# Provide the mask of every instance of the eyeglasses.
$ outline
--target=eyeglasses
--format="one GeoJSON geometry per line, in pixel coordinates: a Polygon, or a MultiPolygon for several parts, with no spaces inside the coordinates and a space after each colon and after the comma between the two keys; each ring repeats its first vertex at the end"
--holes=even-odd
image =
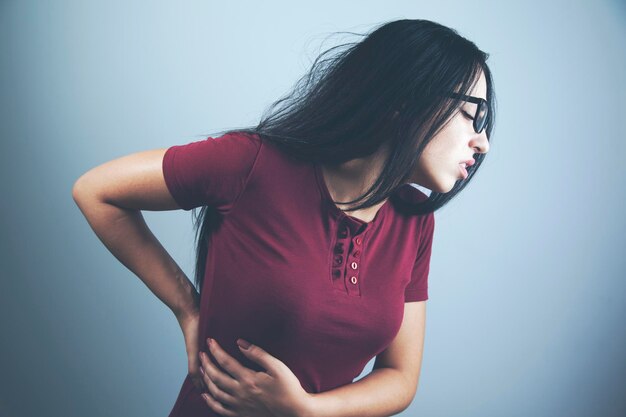
{"type": "Polygon", "coordinates": [[[486,125],[486,122],[488,118],[488,108],[487,101],[481,98],[455,93],[451,93],[446,96],[453,98],[460,99],[469,102],[478,104],[477,105],[475,114],[473,118],[473,126],[476,133],[481,133],[486,125]]]}

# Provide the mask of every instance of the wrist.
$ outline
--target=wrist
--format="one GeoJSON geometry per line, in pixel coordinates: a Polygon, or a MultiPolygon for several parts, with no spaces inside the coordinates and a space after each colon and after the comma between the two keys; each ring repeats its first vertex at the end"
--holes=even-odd
{"type": "Polygon", "coordinates": [[[315,405],[316,401],[315,394],[311,393],[306,393],[304,400],[299,410],[297,410],[296,417],[316,417],[315,409],[315,405]]]}
{"type": "Polygon", "coordinates": [[[178,321],[182,321],[186,320],[190,318],[195,318],[199,315],[200,305],[200,296],[192,286],[187,292],[184,299],[177,303],[177,307],[172,310],[178,321]]]}

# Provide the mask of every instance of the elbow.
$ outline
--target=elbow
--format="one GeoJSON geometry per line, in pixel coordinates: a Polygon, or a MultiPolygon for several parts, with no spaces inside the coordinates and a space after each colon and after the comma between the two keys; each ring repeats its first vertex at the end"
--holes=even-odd
{"type": "Polygon", "coordinates": [[[401,409],[399,412],[403,412],[409,408],[415,398],[416,392],[415,390],[408,390],[407,397],[406,397],[401,409]]]}
{"type": "Polygon", "coordinates": [[[87,197],[93,197],[96,193],[97,188],[94,183],[90,178],[89,173],[85,173],[75,181],[72,187],[72,198],[76,204],[80,206],[81,202],[85,201],[87,197]]]}
{"type": "Polygon", "coordinates": [[[83,176],[79,177],[74,183],[72,187],[72,198],[76,204],[79,204],[79,202],[81,198],[85,194],[86,190],[84,178],[84,174],[83,176]]]}
{"type": "Polygon", "coordinates": [[[402,411],[406,410],[412,403],[417,393],[419,383],[419,379],[415,379],[403,374],[404,380],[405,378],[405,383],[404,383],[406,395],[402,411]]]}
{"type": "Polygon", "coordinates": [[[416,395],[417,390],[411,390],[408,397],[404,407],[403,411],[409,408],[409,407],[412,403],[416,395]]]}
{"type": "Polygon", "coordinates": [[[79,180],[78,180],[73,184],[72,189],[72,197],[75,202],[77,202],[80,190],[79,185],[79,180]]]}

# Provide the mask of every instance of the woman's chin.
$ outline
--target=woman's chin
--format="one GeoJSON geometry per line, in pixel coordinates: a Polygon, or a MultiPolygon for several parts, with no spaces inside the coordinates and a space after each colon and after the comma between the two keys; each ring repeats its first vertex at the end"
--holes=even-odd
{"type": "Polygon", "coordinates": [[[455,184],[454,182],[449,182],[451,183],[437,183],[432,185],[432,187],[427,187],[430,189],[435,192],[440,193],[446,193],[450,191],[451,191],[455,184]]]}
{"type": "Polygon", "coordinates": [[[421,182],[419,179],[414,181],[417,184],[437,193],[446,193],[452,190],[456,183],[457,179],[452,177],[444,179],[439,177],[439,180],[435,180],[435,178],[431,177],[429,178],[421,178],[421,182]]]}

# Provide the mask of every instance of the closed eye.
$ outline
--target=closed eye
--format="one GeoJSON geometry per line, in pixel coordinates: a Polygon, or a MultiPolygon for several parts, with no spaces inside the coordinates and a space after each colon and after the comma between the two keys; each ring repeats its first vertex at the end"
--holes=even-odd
{"type": "Polygon", "coordinates": [[[466,112],[464,111],[462,111],[462,112],[468,119],[473,120],[475,119],[466,112]]]}

